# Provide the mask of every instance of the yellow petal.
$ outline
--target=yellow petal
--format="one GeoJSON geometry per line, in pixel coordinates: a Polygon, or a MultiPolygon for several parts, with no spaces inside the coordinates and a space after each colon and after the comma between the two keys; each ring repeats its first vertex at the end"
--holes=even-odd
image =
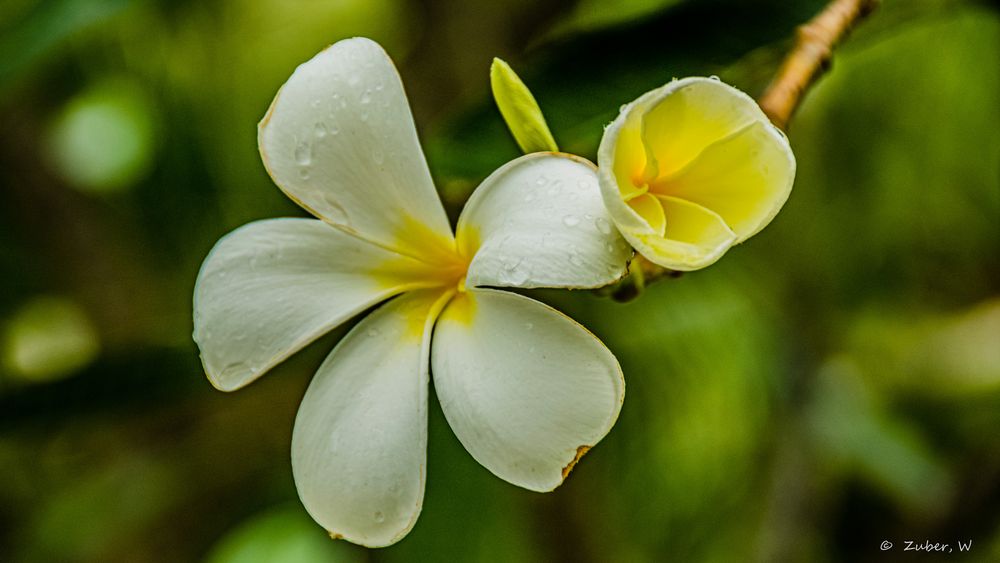
{"type": "Polygon", "coordinates": [[[649,189],[657,194],[674,196],[697,204],[716,212],[738,236],[738,241],[743,241],[759,231],[772,220],[789,196],[795,174],[795,161],[785,137],[769,124],[757,121],[734,134],[708,146],[702,153],[686,166],[671,176],[659,181],[649,189]]]}
{"type": "Polygon", "coordinates": [[[662,237],[646,234],[638,235],[636,249],[652,262],[672,270],[687,271],[703,268],[717,261],[736,240],[736,236],[717,214],[705,208],[687,201],[671,197],[659,197],[666,223],[665,233],[662,237]]]}
{"type": "Polygon", "coordinates": [[[494,58],[490,71],[491,87],[498,107],[518,145],[526,153],[549,151],[554,152],[558,151],[556,143],[545,121],[543,114],[531,92],[507,63],[498,58],[494,58]]]}
{"type": "Polygon", "coordinates": [[[654,232],[660,236],[664,236],[666,225],[666,219],[663,207],[658,199],[651,194],[646,193],[632,199],[627,202],[630,207],[641,217],[647,222],[654,232]]]}
{"type": "Polygon", "coordinates": [[[754,122],[767,122],[767,118],[753,100],[742,92],[717,80],[704,78],[689,78],[674,82],[662,88],[660,95],[648,102],[642,120],[642,136],[649,158],[656,160],[661,178],[678,170],[694,159],[704,148],[754,122]]]}

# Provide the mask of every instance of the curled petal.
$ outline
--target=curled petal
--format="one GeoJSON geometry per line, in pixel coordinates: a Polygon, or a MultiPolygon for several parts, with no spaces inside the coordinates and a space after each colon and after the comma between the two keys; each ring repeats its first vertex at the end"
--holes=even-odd
{"type": "Polygon", "coordinates": [[[683,168],[660,181],[656,191],[692,202],[717,213],[737,235],[737,242],[741,242],[758,232],[772,220],[790,195],[795,174],[795,161],[782,134],[769,124],[756,122],[710,145],[683,168]]]}
{"type": "Polygon", "coordinates": [[[624,275],[631,251],[615,228],[602,201],[593,164],[579,158],[557,153],[533,153],[513,160],[490,175],[477,189],[468,202],[458,223],[458,241],[460,252],[471,258],[466,281],[468,286],[593,288],[609,284],[624,275]]]}
{"type": "Polygon", "coordinates": [[[670,197],[657,197],[657,202],[661,206],[666,227],[664,236],[644,235],[626,235],[640,253],[646,256],[656,256],[659,260],[668,262],[671,268],[680,271],[689,271],[705,267],[717,261],[736,240],[736,235],[732,232],[719,215],[705,208],[687,201],[670,197]]]}
{"type": "Polygon", "coordinates": [[[709,145],[757,122],[769,124],[768,119],[753,99],[746,94],[718,80],[694,77],[672,82],[652,92],[637,103],[636,111],[641,113],[642,126],[641,131],[642,141],[648,156],[657,162],[657,176],[666,176],[688,164],[709,145]]]}
{"type": "Polygon", "coordinates": [[[594,335],[566,316],[530,298],[499,290],[477,289],[457,296],[441,315],[436,328],[431,357],[435,386],[444,414],[457,437],[476,460],[500,478],[533,491],[549,491],[559,486],[582,454],[608,434],[618,416],[624,395],[624,382],[617,360],[594,335]]]}

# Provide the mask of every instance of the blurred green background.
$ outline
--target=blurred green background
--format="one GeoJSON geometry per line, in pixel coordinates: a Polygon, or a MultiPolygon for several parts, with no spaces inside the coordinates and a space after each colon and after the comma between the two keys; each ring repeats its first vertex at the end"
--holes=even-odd
{"type": "Polygon", "coordinates": [[[0,562],[279,562],[929,561],[899,552],[905,540],[974,541],[971,552],[945,560],[1000,561],[1000,72],[1000,12],[996,3],[955,0],[887,0],[838,52],[834,67],[807,99],[789,130],[799,169],[792,197],[772,226],[707,270],[664,281],[626,305],[583,292],[533,292],[586,324],[619,356],[629,389],[619,423],[556,493],[537,495],[497,480],[465,453],[432,401],[428,480],[424,510],[412,534],[394,547],[372,551],[329,539],[297,503],[289,459],[291,424],[308,379],[344,329],[329,335],[245,390],[224,395],[207,384],[191,337],[191,294],[199,265],[218,237],[251,219],[305,215],[270,183],[256,152],[256,123],[294,67],[337,39],[363,34],[383,43],[401,69],[435,179],[453,217],[479,180],[518,153],[489,97],[488,70],[493,55],[507,59],[533,89],[563,149],[593,158],[603,128],[622,104],[674,77],[714,74],[757,96],[788,48],[794,27],[821,9],[822,1],[530,0],[4,0],[0,5],[0,562]],[[890,553],[878,550],[883,539],[898,544],[890,553]]]}

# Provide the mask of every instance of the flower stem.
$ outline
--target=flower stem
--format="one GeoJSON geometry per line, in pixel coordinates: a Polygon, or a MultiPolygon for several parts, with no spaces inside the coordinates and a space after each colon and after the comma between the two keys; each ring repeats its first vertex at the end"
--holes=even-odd
{"type": "MultiPolygon", "coordinates": [[[[851,30],[877,7],[879,0],[832,0],[821,12],[797,29],[795,43],[773,79],[759,99],[759,105],[777,127],[786,130],[792,117],[809,89],[829,68],[834,49],[844,40],[851,30]]],[[[644,287],[668,277],[678,277],[683,273],[667,269],[651,263],[640,255],[636,255],[629,270],[634,273],[618,284],[610,295],[616,301],[628,301],[640,295],[644,287]]]]}

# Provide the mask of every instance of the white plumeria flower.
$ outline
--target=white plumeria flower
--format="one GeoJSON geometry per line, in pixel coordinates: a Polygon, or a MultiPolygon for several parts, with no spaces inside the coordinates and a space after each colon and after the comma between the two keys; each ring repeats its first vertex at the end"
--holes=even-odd
{"type": "Polygon", "coordinates": [[[292,443],[292,468],[300,498],[311,516],[335,537],[370,546],[386,546],[399,540],[414,526],[424,495],[429,369],[444,413],[455,434],[476,460],[502,479],[536,492],[558,487],[581,454],[605,436],[615,422],[623,400],[624,384],[618,361],[597,338],[573,320],[530,298],[490,287],[600,287],[624,276],[630,249],[611,224],[601,198],[593,165],[579,158],[553,153],[528,154],[498,169],[479,186],[466,205],[454,237],[423,157],[401,81],[388,56],[375,42],[359,38],[339,42],[299,67],[280,91],[258,129],[262,160],[279,188],[320,220],[284,218],[252,222],[221,239],[204,262],[195,290],[194,333],[208,377],[217,388],[228,391],[242,387],[312,341],[367,308],[402,293],[354,326],[322,364],[308,389],[296,417],[292,443]]]}

